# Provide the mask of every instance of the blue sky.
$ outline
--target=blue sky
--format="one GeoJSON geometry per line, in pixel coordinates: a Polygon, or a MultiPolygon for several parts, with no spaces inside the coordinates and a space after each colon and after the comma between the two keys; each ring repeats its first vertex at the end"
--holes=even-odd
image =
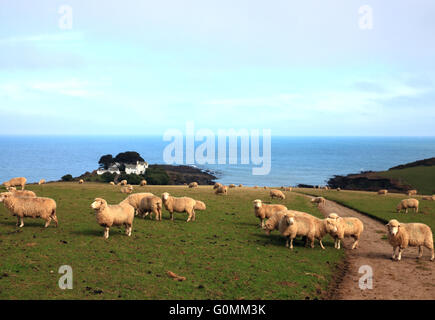
{"type": "Polygon", "coordinates": [[[171,128],[184,129],[186,121],[194,121],[196,128],[221,129],[229,128],[272,129],[273,135],[308,136],[362,135],[377,136],[406,136],[435,135],[435,1],[368,0],[316,1],[199,0],[171,1],[48,1],[0,0],[0,134],[98,134],[159,135],[171,128]],[[373,11],[373,28],[365,31],[359,27],[359,7],[369,4],[373,11]],[[72,8],[72,29],[64,30],[59,27],[59,7],[65,3],[72,8]]]}

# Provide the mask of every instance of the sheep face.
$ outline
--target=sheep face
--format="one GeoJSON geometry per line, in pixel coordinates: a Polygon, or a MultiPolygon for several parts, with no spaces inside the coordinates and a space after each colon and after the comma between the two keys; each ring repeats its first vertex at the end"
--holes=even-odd
{"type": "Polygon", "coordinates": [[[163,200],[167,200],[169,197],[170,196],[169,193],[166,192],[162,194],[162,198],[163,200]]]}
{"type": "Polygon", "coordinates": [[[386,225],[388,230],[389,234],[393,236],[397,235],[398,231],[399,233],[400,224],[397,220],[393,219],[394,220],[390,220],[390,222],[386,225]]]}
{"type": "Polygon", "coordinates": [[[2,192],[4,193],[0,193],[0,203],[4,201],[7,198],[12,196],[12,193],[8,192],[2,192]]]}
{"type": "Polygon", "coordinates": [[[97,197],[91,205],[91,208],[95,210],[98,210],[103,208],[108,205],[107,204],[107,203],[104,199],[98,198],[97,197]]]}
{"type": "Polygon", "coordinates": [[[253,202],[254,204],[254,208],[261,208],[262,206],[262,201],[257,199],[258,200],[254,200],[253,202]]]}
{"type": "Polygon", "coordinates": [[[327,218],[326,221],[326,229],[328,233],[336,233],[338,232],[337,221],[338,223],[337,219],[333,218],[327,218]]]}

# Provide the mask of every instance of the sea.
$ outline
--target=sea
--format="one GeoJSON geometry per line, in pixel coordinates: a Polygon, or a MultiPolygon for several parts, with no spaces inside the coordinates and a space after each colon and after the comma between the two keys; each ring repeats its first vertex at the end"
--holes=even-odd
{"type": "MultiPolygon", "coordinates": [[[[209,170],[217,177],[217,181],[226,184],[234,183],[249,186],[294,186],[298,184],[323,185],[333,176],[372,170],[372,171],[385,170],[394,166],[435,156],[435,137],[275,137],[271,138],[271,161],[270,172],[265,175],[254,175],[252,169],[260,166],[252,163],[242,164],[239,158],[237,164],[197,164],[190,164],[204,170],[209,170]]],[[[49,181],[56,181],[66,174],[78,176],[87,171],[92,171],[98,168],[98,161],[101,156],[107,154],[115,155],[127,151],[136,151],[150,164],[165,164],[163,153],[170,143],[159,136],[0,136],[0,183],[13,177],[22,176],[26,177],[29,183],[36,182],[43,178],[49,181]]]]}

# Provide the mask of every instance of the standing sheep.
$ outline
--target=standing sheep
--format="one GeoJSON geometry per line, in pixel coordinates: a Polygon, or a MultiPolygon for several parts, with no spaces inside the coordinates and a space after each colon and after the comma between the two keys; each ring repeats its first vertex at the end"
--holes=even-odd
{"type": "Polygon", "coordinates": [[[142,180],[140,183],[140,186],[146,186],[147,185],[147,181],[146,180],[142,180]]]}
{"type": "Polygon", "coordinates": [[[417,199],[411,198],[409,199],[405,199],[403,200],[397,205],[396,210],[399,214],[402,210],[405,210],[405,213],[408,213],[408,209],[410,208],[414,208],[414,212],[418,214],[419,202],[417,199]]]}
{"type": "Polygon", "coordinates": [[[185,197],[178,198],[170,196],[170,194],[166,192],[162,194],[162,200],[165,207],[170,213],[170,219],[174,221],[173,214],[175,212],[181,213],[186,212],[188,216],[187,222],[191,221],[195,221],[195,209],[194,209],[196,202],[193,198],[185,197]]]}
{"type": "Polygon", "coordinates": [[[271,199],[276,198],[284,200],[285,198],[285,197],[284,193],[279,190],[275,189],[271,189],[273,190],[270,190],[270,197],[273,198],[271,199]]]}
{"type": "Polygon", "coordinates": [[[378,190],[378,195],[385,195],[389,192],[388,191],[387,189],[380,189],[382,190],[378,190]]]}
{"type": "Polygon", "coordinates": [[[38,185],[41,185],[46,183],[46,180],[44,179],[40,179],[40,182],[39,180],[38,185]]]}
{"type": "Polygon", "coordinates": [[[313,216],[307,213],[293,210],[289,210],[285,209],[287,210],[280,211],[273,213],[271,217],[267,220],[263,229],[265,229],[267,235],[269,235],[271,231],[280,229],[279,228],[279,223],[282,217],[287,213],[292,213],[296,216],[294,217],[300,216],[313,217],[313,216]]]}
{"type": "Polygon", "coordinates": [[[24,190],[27,179],[23,177],[16,177],[18,178],[13,178],[8,181],[4,182],[3,184],[6,188],[18,186],[21,186],[21,190],[24,190]]]}
{"type": "Polygon", "coordinates": [[[266,204],[262,203],[262,201],[258,199],[257,199],[253,201],[254,207],[254,213],[257,218],[259,218],[261,227],[264,228],[265,223],[265,219],[269,219],[274,213],[287,210],[287,209],[284,205],[272,204],[266,204]]]}
{"type": "Polygon", "coordinates": [[[319,206],[321,205],[325,205],[326,203],[326,199],[322,197],[315,197],[311,199],[311,203],[315,203],[319,206]]]}
{"type": "Polygon", "coordinates": [[[45,228],[47,228],[52,220],[54,221],[57,228],[58,224],[58,220],[56,214],[56,203],[53,199],[40,197],[16,197],[10,192],[0,193],[0,202],[3,202],[5,206],[12,215],[17,216],[17,224],[20,228],[24,226],[23,218],[26,217],[37,218],[41,218],[46,221],[45,228]]]}
{"type": "Polygon", "coordinates": [[[138,212],[140,205],[142,199],[146,197],[155,196],[151,193],[136,193],[130,195],[118,204],[121,204],[119,205],[127,204],[131,205],[136,211],[136,216],[138,213],[138,212]]]}
{"type": "Polygon", "coordinates": [[[222,186],[218,187],[215,191],[216,196],[218,194],[222,194],[227,195],[228,191],[228,187],[226,186],[222,186]]]}
{"type": "Polygon", "coordinates": [[[430,227],[424,224],[420,223],[401,223],[395,219],[391,219],[387,225],[388,233],[388,238],[389,242],[393,247],[393,252],[392,259],[395,260],[400,261],[403,250],[410,246],[418,246],[419,250],[418,258],[421,258],[423,253],[423,246],[431,250],[431,261],[434,261],[434,253],[433,236],[432,231],[430,227]],[[397,256],[396,252],[398,247],[399,251],[397,256]]]}
{"type": "Polygon", "coordinates": [[[364,229],[363,223],[358,218],[350,217],[339,217],[336,213],[331,213],[326,220],[327,224],[327,231],[335,240],[334,244],[334,248],[340,249],[340,242],[346,237],[351,237],[355,240],[352,246],[352,250],[358,247],[359,239],[364,229]]]}
{"type": "Polygon", "coordinates": [[[109,238],[109,233],[110,227],[115,226],[125,225],[125,231],[127,236],[131,236],[133,222],[134,216],[134,208],[128,204],[108,205],[106,200],[97,197],[91,205],[91,208],[95,210],[97,223],[101,226],[105,228],[104,234],[104,238],[107,239],[109,238]]]}
{"type": "Polygon", "coordinates": [[[162,199],[156,196],[152,195],[151,196],[143,197],[140,203],[138,210],[138,214],[144,217],[150,214],[150,219],[152,219],[152,215],[154,212],[157,221],[158,220],[162,221],[162,199]]]}

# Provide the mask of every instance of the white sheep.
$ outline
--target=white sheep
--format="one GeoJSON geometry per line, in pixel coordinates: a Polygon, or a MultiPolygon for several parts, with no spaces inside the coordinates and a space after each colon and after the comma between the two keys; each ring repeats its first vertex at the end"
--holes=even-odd
{"type": "Polygon", "coordinates": [[[417,190],[413,189],[412,190],[408,190],[407,194],[408,196],[417,195],[417,190]]]}
{"type": "Polygon", "coordinates": [[[140,205],[142,199],[146,197],[154,196],[154,194],[150,193],[135,193],[130,195],[118,204],[124,205],[122,204],[128,204],[132,206],[135,210],[137,216],[140,205]]]}
{"type": "Polygon", "coordinates": [[[271,231],[280,229],[279,228],[279,223],[282,217],[287,213],[292,213],[296,216],[300,216],[313,217],[313,216],[307,213],[293,210],[289,210],[285,210],[279,211],[272,214],[270,218],[268,219],[264,225],[263,229],[265,230],[267,235],[269,235],[271,231]]]}
{"type": "Polygon", "coordinates": [[[430,227],[424,224],[420,223],[401,223],[395,219],[391,219],[387,225],[388,233],[388,238],[389,242],[393,247],[393,252],[392,259],[395,260],[400,261],[403,250],[410,246],[418,246],[419,250],[418,258],[421,258],[423,253],[423,246],[431,250],[431,261],[434,261],[434,253],[433,236],[432,231],[430,227]],[[398,255],[396,252],[398,247],[398,255]]]}
{"type": "Polygon", "coordinates": [[[44,179],[40,179],[40,182],[39,180],[38,185],[41,185],[46,183],[46,180],[44,179]]]}
{"type": "Polygon", "coordinates": [[[84,182],[83,178],[82,180],[81,178],[79,181],[79,184],[83,184],[84,182]]]}
{"type": "Polygon", "coordinates": [[[12,192],[5,192],[0,194],[0,202],[3,202],[5,206],[12,215],[17,216],[17,224],[20,228],[24,226],[23,218],[26,217],[37,218],[41,218],[46,221],[45,228],[47,228],[52,220],[54,221],[57,228],[58,224],[58,220],[56,214],[56,203],[53,199],[40,197],[18,197],[14,196],[12,192]]]}
{"type": "Polygon", "coordinates": [[[403,210],[405,210],[405,213],[408,213],[408,209],[411,208],[413,208],[416,214],[417,213],[418,213],[419,206],[419,202],[417,199],[411,198],[409,199],[405,199],[400,202],[397,206],[396,209],[399,213],[403,210]]]}
{"type": "Polygon", "coordinates": [[[285,195],[281,191],[276,189],[272,189],[271,191],[270,189],[270,197],[273,198],[271,199],[276,198],[284,200],[285,199],[285,195]]]}
{"type": "Polygon", "coordinates": [[[14,187],[10,187],[6,189],[14,195],[14,196],[19,197],[36,197],[36,196],[35,192],[28,190],[16,190],[16,188],[14,187]]]}
{"type": "Polygon", "coordinates": [[[138,214],[144,217],[150,214],[150,219],[152,219],[152,215],[154,212],[157,221],[158,220],[162,221],[162,199],[159,197],[152,195],[150,196],[144,197],[141,199],[138,211],[138,214]]]}
{"type": "Polygon", "coordinates": [[[187,186],[190,188],[197,188],[198,187],[198,183],[196,182],[192,182],[187,186]]]}
{"type": "Polygon", "coordinates": [[[171,196],[166,192],[162,194],[162,200],[165,207],[170,213],[170,219],[174,221],[173,214],[175,212],[181,213],[186,212],[188,216],[187,222],[191,221],[195,221],[196,218],[195,209],[194,209],[196,202],[194,199],[187,197],[183,197],[179,198],[171,196]]]}
{"type": "Polygon", "coordinates": [[[27,179],[23,177],[16,177],[18,178],[13,178],[8,181],[4,182],[3,184],[6,188],[18,186],[21,186],[21,190],[24,190],[27,179]]]}
{"type": "Polygon", "coordinates": [[[108,205],[106,200],[97,197],[91,205],[91,208],[95,210],[97,223],[101,226],[105,228],[104,234],[104,238],[107,239],[109,238],[109,233],[110,227],[115,226],[125,225],[125,231],[127,236],[131,236],[133,222],[134,216],[134,208],[127,203],[115,205],[108,205]]]}
{"type": "Polygon", "coordinates": [[[315,197],[311,199],[311,203],[315,203],[319,206],[321,205],[325,205],[326,203],[326,199],[322,197],[315,197]]]}
{"type": "Polygon", "coordinates": [[[140,183],[140,186],[146,186],[147,185],[147,181],[146,180],[142,180],[140,183]]]}
{"type": "Polygon", "coordinates": [[[382,190],[378,190],[378,195],[385,195],[389,192],[388,191],[387,189],[380,189],[382,190]]]}
{"type": "Polygon", "coordinates": [[[133,192],[133,186],[129,185],[125,185],[127,186],[122,186],[120,190],[121,193],[125,193],[129,194],[133,192]]]}
{"type": "Polygon", "coordinates": [[[227,186],[223,186],[223,185],[219,187],[215,190],[215,194],[222,194],[227,195],[228,193],[228,188],[227,186]]]}
{"type": "Polygon", "coordinates": [[[326,220],[327,226],[327,231],[334,239],[334,248],[340,249],[340,244],[344,237],[350,237],[354,238],[354,242],[352,246],[352,250],[357,248],[361,234],[364,229],[363,223],[358,218],[350,217],[341,217],[334,213],[331,213],[326,220]]]}
{"type": "Polygon", "coordinates": [[[220,183],[216,182],[213,187],[213,189],[216,189],[222,186],[224,186],[220,183]]]}
{"type": "Polygon", "coordinates": [[[254,207],[254,213],[257,218],[259,218],[261,227],[264,228],[265,224],[265,219],[269,219],[274,213],[287,210],[287,209],[288,208],[283,205],[275,204],[266,204],[262,203],[262,200],[258,199],[257,199],[253,201],[254,207]]]}

